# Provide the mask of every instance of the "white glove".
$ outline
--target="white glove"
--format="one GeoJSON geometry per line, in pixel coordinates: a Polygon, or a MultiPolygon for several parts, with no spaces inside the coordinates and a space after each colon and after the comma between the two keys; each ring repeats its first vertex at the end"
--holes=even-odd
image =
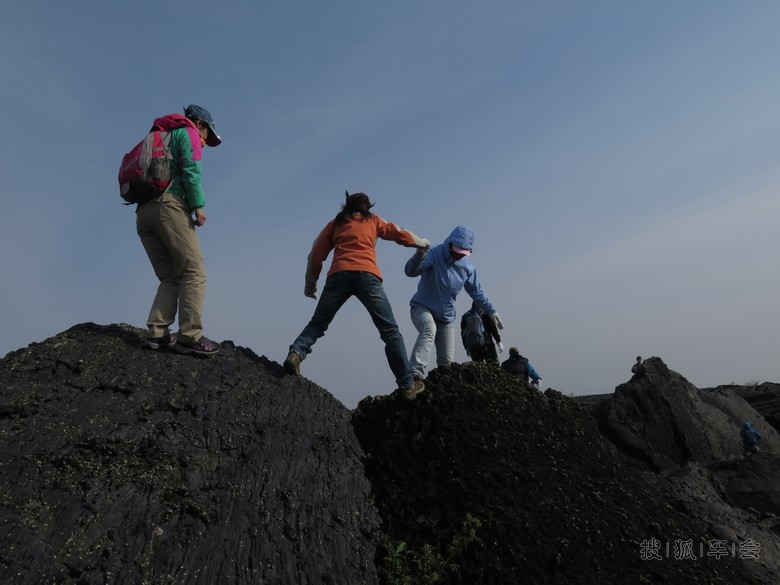
{"type": "Polygon", "coordinates": [[[422,238],[419,237],[414,234],[412,234],[414,241],[415,247],[419,248],[424,249],[430,248],[431,245],[429,240],[422,238]]]}
{"type": "Polygon", "coordinates": [[[502,330],[504,327],[503,323],[498,313],[494,312],[489,315],[495,325],[496,325],[497,329],[502,330]]]}
{"type": "Polygon", "coordinates": [[[503,343],[499,341],[498,344],[498,349],[499,353],[502,353],[504,349],[503,343]]]}

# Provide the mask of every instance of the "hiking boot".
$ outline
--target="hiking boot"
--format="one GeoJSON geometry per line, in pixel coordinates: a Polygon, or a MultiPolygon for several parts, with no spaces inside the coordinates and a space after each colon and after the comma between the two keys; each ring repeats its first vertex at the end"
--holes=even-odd
{"type": "Polygon", "coordinates": [[[145,343],[147,347],[154,350],[163,349],[167,349],[172,347],[177,343],[177,338],[175,334],[169,333],[169,334],[161,337],[153,338],[146,338],[145,343]]]}
{"type": "Polygon", "coordinates": [[[203,336],[196,342],[190,343],[179,341],[174,348],[179,353],[203,356],[211,356],[219,352],[220,348],[218,344],[204,336],[203,336]]]}
{"type": "Polygon", "coordinates": [[[421,380],[415,380],[412,385],[403,389],[400,389],[401,396],[408,401],[412,401],[416,399],[417,395],[425,390],[425,383],[421,380]]]}
{"type": "Polygon", "coordinates": [[[283,365],[284,371],[288,374],[297,376],[301,376],[300,365],[301,361],[301,357],[298,353],[294,351],[290,351],[283,365]]]}

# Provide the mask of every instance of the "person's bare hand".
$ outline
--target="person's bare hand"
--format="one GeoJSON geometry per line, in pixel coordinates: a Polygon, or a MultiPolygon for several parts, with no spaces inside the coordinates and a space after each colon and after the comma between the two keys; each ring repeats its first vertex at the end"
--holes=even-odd
{"type": "Polygon", "coordinates": [[[192,222],[197,226],[202,226],[205,224],[207,217],[205,212],[200,208],[195,210],[195,216],[192,222]]]}

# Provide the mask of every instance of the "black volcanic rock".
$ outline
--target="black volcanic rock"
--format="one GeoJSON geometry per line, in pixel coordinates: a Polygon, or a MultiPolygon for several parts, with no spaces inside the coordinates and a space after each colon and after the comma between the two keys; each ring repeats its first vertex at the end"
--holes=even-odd
{"type": "Polygon", "coordinates": [[[774,452],[780,443],[777,432],[765,417],[741,396],[751,396],[759,406],[777,405],[777,397],[767,383],[763,389],[728,386],[699,390],[679,374],[668,369],[660,358],[655,357],[644,361],[644,371],[617,387],[613,395],[583,398],[577,401],[593,413],[603,433],[620,451],[628,465],[647,470],[644,476],[648,483],[657,485],[669,502],[707,530],[713,539],[726,541],[731,548],[756,543],[759,554],[744,564],[757,583],[779,583],[780,579],[780,496],[778,488],[780,477],[780,460],[774,452]],[[764,432],[760,453],[745,458],[738,433],[746,420],[764,432]]]}
{"type": "Polygon", "coordinates": [[[362,454],[351,428],[349,411],[324,390],[302,378],[283,377],[280,366],[226,341],[219,356],[205,359],[140,348],[141,331],[129,326],[82,324],[39,344],[8,354],[0,363],[0,583],[143,584],[376,584],[375,556],[379,522],[362,465],[362,454]]]}
{"type": "MultiPolygon", "coordinates": [[[[722,491],[730,503],[747,511],[752,510],[765,514],[774,516],[780,512],[780,457],[771,453],[760,453],[746,458],[723,462],[716,467],[722,491]]],[[[780,529],[780,518],[776,525],[780,529]]]]}
{"type": "Polygon", "coordinates": [[[0,359],[0,584],[378,584],[383,579],[383,536],[407,542],[414,552],[429,544],[441,551],[451,542],[469,513],[481,522],[475,538],[454,561],[460,566],[444,569],[442,584],[777,583],[780,577],[776,433],[768,431],[765,451],[744,460],[735,445],[735,422],[746,415],[763,425],[760,415],[731,391],[697,392],[658,362],[649,383],[636,380],[645,393],[635,405],[657,405],[657,409],[631,406],[631,390],[608,396],[628,415],[606,419],[628,442],[611,444],[601,434],[591,410],[551,389],[542,394],[484,363],[434,370],[427,380],[428,389],[411,403],[393,396],[367,398],[351,414],[326,391],[305,379],[283,376],[280,365],[224,341],[221,354],[205,360],[141,347],[141,330],[125,325],[81,325],[0,359]],[[751,538],[761,545],[761,559],[744,561],[732,554],[718,558],[699,553],[713,539],[721,539],[731,546],[751,538]],[[674,558],[674,543],[690,541],[697,560],[674,558]],[[641,464],[624,450],[626,444],[644,446],[641,464]],[[696,430],[664,438],[663,432],[687,428],[683,421],[695,421],[696,430]],[[656,559],[646,559],[648,545],[660,545],[656,559]]]}
{"type": "Polygon", "coordinates": [[[699,390],[679,374],[668,369],[660,358],[654,357],[644,360],[644,371],[617,387],[614,394],[594,407],[594,414],[604,435],[616,445],[657,472],[670,471],[689,462],[708,463],[739,457],[743,454],[739,431],[745,419],[761,423],[771,436],[766,438],[770,442],[776,440],[774,430],[744,401],[730,392],[705,392],[699,390]]]}
{"type": "Polygon", "coordinates": [[[780,384],[767,382],[758,384],[736,385],[722,385],[714,388],[702,389],[713,392],[732,392],[742,398],[764,417],[776,430],[780,430],[780,384]]]}
{"type": "Polygon", "coordinates": [[[602,438],[594,419],[574,401],[551,389],[542,394],[519,383],[515,378],[483,363],[434,369],[426,380],[427,390],[410,404],[389,396],[363,400],[353,414],[354,427],[366,456],[366,473],[373,484],[384,529],[390,538],[417,548],[427,544],[444,551],[468,513],[481,521],[477,537],[456,560],[460,570],[448,572],[444,583],[481,584],[566,584],[685,583],[732,584],[757,582],[734,555],[717,559],[699,554],[699,547],[715,537],[705,525],[673,508],[661,489],[625,464],[612,445],[602,438]],[[697,560],[679,560],[669,553],[677,540],[694,542],[697,560]],[[641,551],[653,541],[662,544],[660,560],[644,559],[641,551]]]}

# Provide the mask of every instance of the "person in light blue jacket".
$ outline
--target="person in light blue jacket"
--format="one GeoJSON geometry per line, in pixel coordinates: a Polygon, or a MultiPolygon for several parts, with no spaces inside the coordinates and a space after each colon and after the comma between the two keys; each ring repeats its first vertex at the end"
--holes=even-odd
{"type": "Polygon", "coordinates": [[[432,346],[436,346],[436,362],[438,367],[448,366],[453,362],[456,336],[455,320],[456,316],[455,301],[458,294],[464,288],[476,305],[482,308],[499,329],[503,329],[503,323],[494,306],[483,291],[470,258],[473,249],[474,235],[470,227],[461,225],[455,228],[443,243],[428,249],[418,249],[414,256],[408,260],[405,266],[405,274],[410,277],[420,277],[417,289],[410,302],[412,322],[419,333],[410,358],[415,379],[425,379],[432,346]]]}

